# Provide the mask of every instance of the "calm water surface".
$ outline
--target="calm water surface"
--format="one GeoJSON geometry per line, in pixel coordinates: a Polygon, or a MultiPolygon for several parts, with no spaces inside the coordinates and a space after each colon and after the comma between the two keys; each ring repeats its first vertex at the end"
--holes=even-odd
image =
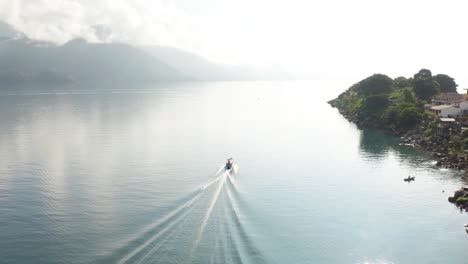
{"type": "Polygon", "coordinates": [[[468,258],[468,237],[463,228],[468,218],[447,202],[447,197],[463,184],[463,178],[456,172],[438,169],[416,149],[398,145],[398,140],[373,130],[359,130],[325,103],[350,85],[343,82],[233,82],[229,83],[189,83],[120,89],[108,87],[98,92],[65,89],[60,91],[40,90],[32,92],[1,92],[0,100],[0,263],[325,263],[466,263],[468,258]],[[224,158],[235,158],[237,174],[227,174],[222,169],[224,158]],[[408,175],[416,176],[416,181],[409,184],[401,180],[408,175]]]}

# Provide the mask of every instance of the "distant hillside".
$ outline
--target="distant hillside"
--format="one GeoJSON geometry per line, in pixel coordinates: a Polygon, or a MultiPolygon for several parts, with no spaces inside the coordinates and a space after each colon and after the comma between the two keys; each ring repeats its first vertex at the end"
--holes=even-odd
{"type": "Polygon", "coordinates": [[[166,81],[177,81],[194,80],[140,49],[124,44],[101,44],[89,43],[81,39],[75,39],[63,45],[57,45],[50,43],[36,41],[26,38],[4,23],[0,23],[0,85],[4,86],[31,83],[48,84],[62,84],[72,82],[133,82],[166,81]]]}
{"type": "Polygon", "coordinates": [[[230,65],[220,64],[215,63],[195,54],[169,47],[157,46],[143,47],[143,49],[153,56],[188,76],[201,80],[210,81],[225,81],[248,80],[278,80],[291,79],[291,76],[283,71],[275,69],[265,69],[259,70],[246,67],[230,65]]]}
{"type": "Polygon", "coordinates": [[[281,71],[275,70],[255,70],[244,67],[232,66],[217,64],[197,55],[173,48],[157,46],[140,48],[125,44],[111,43],[90,43],[82,39],[75,39],[61,45],[37,41],[29,39],[6,24],[0,22],[0,87],[27,83],[32,84],[63,84],[73,82],[109,82],[113,83],[199,80],[204,81],[259,80],[291,79],[288,75],[281,71]]]}
{"type": "Polygon", "coordinates": [[[141,50],[125,44],[99,44],[89,43],[81,39],[76,39],[60,46],[49,43],[35,41],[19,36],[3,24],[0,28],[0,84],[14,84],[28,82],[64,83],[74,81],[108,81],[121,82],[144,81],[180,81],[194,79],[188,77],[161,61],[141,50]]]}

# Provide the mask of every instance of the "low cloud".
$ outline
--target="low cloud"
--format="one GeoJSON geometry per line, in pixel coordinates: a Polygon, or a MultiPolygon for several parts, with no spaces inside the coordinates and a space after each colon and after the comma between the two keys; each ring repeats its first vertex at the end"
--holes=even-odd
{"type": "Polygon", "coordinates": [[[170,1],[155,0],[35,0],[0,0],[0,19],[11,25],[16,29],[30,38],[57,43],[64,43],[74,38],[83,38],[92,42],[122,42],[139,45],[165,45],[188,49],[195,44],[193,30],[189,26],[186,15],[170,1]]]}

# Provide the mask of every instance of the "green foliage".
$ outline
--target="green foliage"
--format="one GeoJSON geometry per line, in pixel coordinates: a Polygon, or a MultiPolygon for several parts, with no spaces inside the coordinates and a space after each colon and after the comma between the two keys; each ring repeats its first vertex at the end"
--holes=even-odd
{"type": "Polygon", "coordinates": [[[368,114],[375,115],[382,112],[386,107],[388,103],[388,99],[386,95],[372,95],[368,97],[363,101],[361,110],[366,113],[368,114]]]}
{"type": "Polygon", "coordinates": [[[432,75],[430,71],[426,69],[423,69],[414,75],[413,84],[413,89],[415,94],[419,99],[424,100],[428,100],[433,96],[439,93],[439,84],[435,81],[433,79],[432,75]]]}
{"type": "Polygon", "coordinates": [[[401,107],[399,117],[399,122],[400,126],[407,128],[408,127],[412,127],[416,125],[421,121],[422,117],[422,111],[416,105],[409,103],[405,103],[401,105],[401,107]]]}
{"type": "Polygon", "coordinates": [[[401,89],[396,89],[391,92],[388,97],[390,101],[395,104],[398,104],[406,102],[412,103],[416,103],[417,99],[414,94],[411,88],[403,88],[401,89]]]}
{"type": "MultiPolygon", "coordinates": [[[[442,91],[451,91],[456,85],[451,77],[441,74],[433,76],[430,70],[422,69],[411,78],[399,77],[392,80],[388,76],[380,74],[376,74],[364,79],[353,85],[332,102],[337,107],[360,120],[370,120],[372,124],[393,129],[406,129],[421,126],[425,126],[424,136],[427,138],[432,138],[436,136],[435,122],[438,118],[436,114],[424,111],[424,104],[431,99],[432,96],[442,91]]],[[[465,138],[468,138],[468,131],[454,144],[459,148],[465,147],[468,151],[468,139],[465,143],[465,138]]]]}
{"type": "Polygon", "coordinates": [[[421,69],[419,72],[414,75],[414,79],[427,79],[432,78],[432,72],[430,70],[426,69],[421,69]]]}
{"type": "Polygon", "coordinates": [[[458,199],[457,197],[456,204],[460,205],[461,204],[467,205],[468,203],[468,197],[459,197],[458,199]]]}
{"type": "Polygon", "coordinates": [[[454,79],[447,75],[443,74],[438,74],[433,77],[433,78],[439,85],[440,91],[443,92],[456,92],[457,85],[454,79]]]}
{"type": "Polygon", "coordinates": [[[363,80],[356,84],[352,87],[350,88],[354,90],[359,94],[366,96],[379,94],[386,93],[390,92],[393,88],[393,80],[387,76],[385,75],[379,74],[375,74],[363,80]]]}
{"type": "Polygon", "coordinates": [[[415,101],[414,95],[412,91],[408,89],[404,89],[403,92],[404,101],[407,102],[414,103],[415,101]]]}
{"type": "Polygon", "coordinates": [[[462,130],[461,134],[463,139],[467,139],[468,137],[468,129],[463,129],[465,130],[462,130]]]}
{"type": "Polygon", "coordinates": [[[399,123],[399,115],[400,117],[399,109],[393,105],[389,107],[388,107],[384,113],[382,117],[382,121],[384,124],[397,126],[399,123]]]}
{"type": "Polygon", "coordinates": [[[432,127],[430,127],[430,126],[426,128],[423,134],[424,138],[429,139],[427,140],[431,140],[435,134],[435,133],[432,127]]]}
{"type": "Polygon", "coordinates": [[[436,136],[437,126],[438,122],[436,121],[438,118],[438,117],[435,113],[429,112],[424,112],[425,117],[424,115],[423,119],[424,121],[422,125],[424,128],[424,130],[423,134],[424,138],[428,140],[432,140],[436,136]]]}
{"type": "Polygon", "coordinates": [[[340,94],[340,96],[334,100],[330,101],[334,104],[339,108],[348,111],[354,112],[360,109],[362,102],[365,98],[358,96],[356,92],[355,92],[350,89],[349,89],[344,93],[340,94]]]}
{"type": "Polygon", "coordinates": [[[419,79],[415,79],[413,82],[413,89],[415,94],[418,98],[419,99],[428,101],[429,100],[435,95],[439,93],[439,86],[437,82],[430,80],[419,79]]]}
{"type": "Polygon", "coordinates": [[[382,116],[382,123],[389,126],[392,125],[403,128],[408,128],[413,127],[419,124],[423,117],[423,111],[416,105],[412,103],[405,102],[397,104],[393,104],[386,108],[385,112],[382,116]]]}
{"type": "Polygon", "coordinates": [[[438,115],[433,112],[426,112],[428,111],[425,112],[426,118],[427,120],[432,123],[433,122],[437,120],[438,119],[438,115]]]}
{"type": "Polygon", "coordinates": [[[404,88],[409,87],[411,86],[412,80],[401,76],[399,77],[398,77],[393,80],[393,84],[395,89],[400,89],[404,88]]]}
{"type": "Polygon", "coordinates": [[[463,146],[463,149],[466,151],[468,151],[468,138],[464,138],[462,142],[463,146]]]}
{"type": "Polygon", "coordinates": [[[455,135],[451,137],[450,152],[458,152],[462,150],[462,142],[461,137],[455,135]]]}

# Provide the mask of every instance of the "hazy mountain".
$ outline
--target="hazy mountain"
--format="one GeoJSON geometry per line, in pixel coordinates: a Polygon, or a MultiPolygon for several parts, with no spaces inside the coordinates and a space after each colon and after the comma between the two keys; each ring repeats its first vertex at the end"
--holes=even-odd
{"type": "Polygon", "coordinates": [[[215,81],[253,80],[266,80],[289,79],[292,77],[283,71],[275,69],[265,69],[259,70],[246,67],[222,64],[215,63],[195,54],[169,47],[156,46],[142,48],[150,54],[186,75],[200,80],[215,81]]]}
{"type": "Polygon", "coordinates": [[[199,56],[173,48],[156,46],[140,48],[125,44],[105,43],[90,43],[82,39],[74,39],[62,45],[57,45],[50,43],[31,40],[16,31],[6,24],[0,23],[0,86],[29,83],[34,84],[62,84],[72,82],[112,82],[116,83],[137,82],[204,80],[250,80],[288,78],[285,74],[279,72],[257,71],[246,68],[222,65],[211,62],[199,56]]]}
{"type": "Polygon", "coordinates": [[[0,42],[0,82],[36,81],[47,82],[87,81],[112,81],[119,82],[124,81],[128,82],[137,81],[163,81],[186,80],[191,79],[176,70],[139,49],[123,44],[92,44],[80,39],[73,40],[61,46],[33,41],[23,38],[18,39],[11,39],[0,42]],[[9,78],[4,78],[11,73],[15,73],[9,78]]]}
{"type": "Polygon", "coordinates": [[[81,39],[75,39],[63,45],[57,45],[50,43],[34,41],[20,35],[5,23],[0,23],[0,84],[5,85],[27,83],[65,83],[73,81],[139,82],[144,81],[180,81],[192,79],[140,49],[124,44],[103,44],[89,43],[81,39]]]}

